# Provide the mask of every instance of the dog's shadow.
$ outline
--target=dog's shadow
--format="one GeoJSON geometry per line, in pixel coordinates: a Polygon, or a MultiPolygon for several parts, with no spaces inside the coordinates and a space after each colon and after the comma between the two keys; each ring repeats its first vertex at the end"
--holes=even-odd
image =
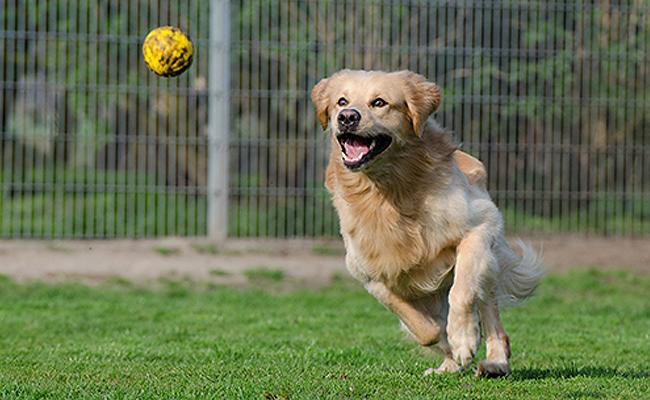
{"type": "Polygon", "coordinates": [[[646,371],[623,371],[612,368],[592,366],[586,366],[584,367],[570,367],[550,369],[526,368],[512,371],[511,375],[511,379],[518,380],[537,380],[551,378],[565,378],[586,377],[591,378],[614,377],[619,377],[633,379],[642,379],[650,377],[650,372],[646,371]]]}

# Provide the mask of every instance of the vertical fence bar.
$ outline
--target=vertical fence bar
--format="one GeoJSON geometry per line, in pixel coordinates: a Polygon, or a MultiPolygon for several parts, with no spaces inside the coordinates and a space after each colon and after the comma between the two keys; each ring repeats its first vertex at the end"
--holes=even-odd
{"type": "Polygon", "coordinates": [[[208,234],[211,239],[220,242],[226,240],[228,229],[228,158],[230,103],[230,4],[229,0],[212,0],[210,4],[209,67],[208,165],[208,234]]]}

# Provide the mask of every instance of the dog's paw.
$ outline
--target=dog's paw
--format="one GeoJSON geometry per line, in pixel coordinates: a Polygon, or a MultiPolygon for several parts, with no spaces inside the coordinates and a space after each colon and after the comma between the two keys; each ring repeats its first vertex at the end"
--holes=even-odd
{"type": "Polygon", "coordinates": [[[496,378],[505,376],[509,375],[510,371],[509,364],[506,362],[491,362],[484,360],[479,363],[476,370],[476,376],[479,377],[492,378],[496,378]]]}
{"type": "Polygon", "coordinates": [[[480,339],[480,333],[478,324],[472,314],[464,318],[460,318],[454,317],[450,314],[449,322],[447,327],[449,342],[452,352],[454,361],[462,368],[467,368],[472,361],[477,351],[480,339]]]}
{"type": "Polygon", "coordinates": [[[446,357],[443,361],[439,367],[432,371],[436,373],[436,374],[453,373],[459,372],[461,368],[460,367],[453,359],[446,357]]]}
{"type": "Polygon", "coordinates": [[[452,350],[454,355],[454,361],[464,369],[470,365],[473,360],[476,353],[476,348],[475,348],[468,344],[469,345],[460,345],[452,350]]]}

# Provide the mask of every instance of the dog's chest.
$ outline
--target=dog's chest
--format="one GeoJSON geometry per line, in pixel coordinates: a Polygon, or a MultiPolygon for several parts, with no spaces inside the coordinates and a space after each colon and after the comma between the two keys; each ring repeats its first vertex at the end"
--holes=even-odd
{"type": "Polygon", "coordinates": [[[373,215],[370,219],[358,218],[357,222],[347,220],[342,223],[342,231],[350,264],[355,264],[354,269],[371,279],[384,279],[388,277],[393,277],[417,264],[424,258],[426,251],[420,228],[417,224],[404,221],[398,222],[386,215],[373,215]]]}
{"type": "Polygon", "coordinates": [[[362,203],[365,207],[352,207],[348,202],[334,202],[341,218],[341,228],[347,251],[346,263],[351,274],[361,281],[380,280],[405,292],[413,294],[432,291],[439,286],[453,266],[455,258],[455,250],[449,246],[450,239],[446,235],[449,231],[436,228],[437,234],[431,235],[431,219],[405,217],[385,202],[366,207],[370,203],[362,203]]]}
{"type": "Polygon", "coordinates": [[[454,186],[448,191],[427,197],[415,207],[409,208],[418,212],[405,213],[403,206],[395,206],[379,196],[375,196],[370,190],[356,198],[345,198],[341,196],[333,196],[334,204],[339,214],[341,225],[341,231],[346,247],[346,264],[348,269],[355,278],[362,281],[375,280],[381,281],[406,297],[415,297],[436,291],[450,277],[456,258],[456,247],[467,229],[466,224],[469,211],[463,193],[454,186]]]}

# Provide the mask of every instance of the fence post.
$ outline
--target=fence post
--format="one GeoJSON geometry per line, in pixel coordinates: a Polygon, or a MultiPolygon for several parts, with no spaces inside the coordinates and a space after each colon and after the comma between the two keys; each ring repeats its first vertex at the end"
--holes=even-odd
{"type": "Polygon", "coordinates": [[[210,5],[209,66],[209,105],[208,128],[208,174],[207,195],[208,199],[207,222],[207,228],[210,239],[221,243],[227,238],[228,224],[228,160],[230,117],[230,0],[211,0],[210,5]]]}

